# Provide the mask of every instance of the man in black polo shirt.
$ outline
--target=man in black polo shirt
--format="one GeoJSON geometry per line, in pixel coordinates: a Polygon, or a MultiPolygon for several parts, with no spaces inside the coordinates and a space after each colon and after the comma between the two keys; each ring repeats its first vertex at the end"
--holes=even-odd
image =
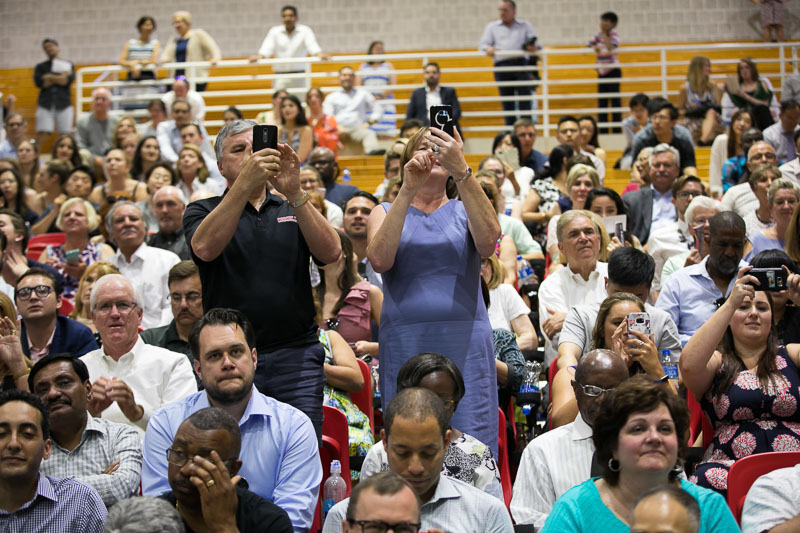
{"type": "Polygon", "coordinates": [[[223,196],[193,202],[187,207],[184,217],[185,234],[201,276],[204,310],[220,307],[233,307],[244,313],[256,328],[258,357],[255,384],[260,392],[300,409],[312,419],[319,438],[321,433],[324,350],[317,340],[317,329],[309,271],[309,258],[313,256],[318,265],[336,261],[341,253],[340,240],[334,229],[308,200],[308,194],[299,187],[299,158],[288,145],[278,144],[278,150],[265,149],[252,154],[252,127],[257,123],[249,120],[238,120],[226,125],[217,136],[215,147],[219,169],[230,186],[223,196]],[[286,199],[267,192],[267,181],[286,199]]]}

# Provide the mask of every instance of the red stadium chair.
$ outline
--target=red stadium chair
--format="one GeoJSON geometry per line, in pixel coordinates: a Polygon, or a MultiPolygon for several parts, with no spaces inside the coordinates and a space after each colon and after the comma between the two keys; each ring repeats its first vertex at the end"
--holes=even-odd
{"type": "Polygon", "coordinates": [[[64,244],[65,240],[65,233],[44,233],[46,234],[37,235],[31,238],[30,238],[26,252],[26,257],[33,260],[38,261],[42,253],[48,245],[57,245],[64,244]]]}
{"type": "Polygon", "coordinates": [[[345,479],[347,486],[347,494],[348,498],[352,488],[351,481],[349,453],[349,443],[348,426],[346,417],[342,412],[335,408],[328,406],[323,406],[323,447],[329,446],[333,455],[330,460],[323,464],[323,471],[329,476],[330,468],[330,463],[334,458],[340,461],[342,469],[341,475],[345,479]]]}
{"type": "Polygon", "coordinates": [[[364,381],[364,385],[360,391],[350,393],[351,400],[362,412],[366,414],[369,420],[371,432],[374,434],[374,412],[372,404],[372,391],[371,382],[372,378],[369,365],[362,360],[357,359],[358,364],[364,381]]]}
{"type": "Polygon", "coordinates": [[[69,316],[69,315],[74,309],[74,304],[69,300],[65,298],[61,298],[61,302],[58,309],[58,314],[65,316],[69,316]]]}
{"type": "Polygon", "coordinates": [[[502,409],[498,408],[498,453],[497,462],[500,473],[500,479],[506,507],[509,508],[512,495],[512,487],[509,463],[509,457],[506,426],[506,418],[502,409]]]}
{"type": "Polygon", "coordinates": [[[687,390],[687,406],[690,412],[690,427],[689,446],[693,446],[701,431],[703,436],[702,444],[703,450],[707,449],[713,439],[714,430],[706,414],[704,413],[700,404],[691,392],[687,390]]]}
{"type": "Polygon", "coordinates": [[[736,519],[740,524],[742,511],[746,496],[753,483],[761,476],[775,470],[794,466],[800,462],[800,451],[787,451],[785,452],[774,452],[760,453],[738,459],[730,468],[728,476],[728,493],[727,497],[729,508],[736,519]]]}

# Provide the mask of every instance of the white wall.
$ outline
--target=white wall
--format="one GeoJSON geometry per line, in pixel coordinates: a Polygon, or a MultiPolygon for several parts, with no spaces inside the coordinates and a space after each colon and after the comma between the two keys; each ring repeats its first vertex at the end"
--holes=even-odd
{"type": "MultiPolygon", "coordinates": [[[[241,57],[256,52],[269,26],[280,23],[279,9],[285,3],[296,3],[300,12],[300,21],[313,27],[324,50],[343,53],[363,52],[371,40],[383,39],[388,51],[426,49],[472,48],[476,46],[486,22],[497,17],[495,0],[308,0],[302,3],[291,0],[196,0],[179,2],[169,0],[0,0],[0,68],[32,66],[44,58],[39,44],[44,37],[51,36],[60,41],[63,57],[82,64],[116,62],[125,39],[135,36],[135,23],[140,15],[148,14],[156,18],[162,44],[171,36],[170,15],[176,9],[188,9],[193,13],[194,27],[206,29],[216,38],[225,57],[241,57]]],[[[611,9],[620,15],[619,31],[624,42],[705,41],[749,40],[760,38],[758,8],[746,0],[518,0],[518,17],[532,22],[544,44],[582,44],[597,29],[599,13],[611,9]]],[[[791,37],[797,29],[800,2],[788,2],[787,7],[787,36],[791,37]]]]}

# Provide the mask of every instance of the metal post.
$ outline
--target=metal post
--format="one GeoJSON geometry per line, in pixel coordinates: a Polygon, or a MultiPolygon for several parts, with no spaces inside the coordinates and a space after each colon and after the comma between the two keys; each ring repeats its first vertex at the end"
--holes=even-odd
{"type": "Polygon", "coordinates": [[[660,51],[661,75],[661,85],[662,97],[667,98],[668,87],[667,86],[667,76],[666,53],[666,49],[662,48],[660,51]]]}
{"type": "Polygon", "coordinates": [[[545,138],[549,137],[550,125],[549,102],[549,79],[548,60],[549,56],[546,49],[542,48],[540,55],[541,60],[540,75],[541,81],[540,85],[542,90],[542,99],[541,104],[543,133],[545,138]]]}

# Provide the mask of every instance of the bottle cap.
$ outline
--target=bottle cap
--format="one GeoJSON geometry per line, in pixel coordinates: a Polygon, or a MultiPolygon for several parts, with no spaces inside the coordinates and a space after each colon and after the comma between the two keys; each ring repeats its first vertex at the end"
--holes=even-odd
{"type": "Polygon", "coordinates": [[[341,474],[341,465],[339,460],[333,460],[331,463],[331,467],[330,469],[331,473],[341,474]]]}

